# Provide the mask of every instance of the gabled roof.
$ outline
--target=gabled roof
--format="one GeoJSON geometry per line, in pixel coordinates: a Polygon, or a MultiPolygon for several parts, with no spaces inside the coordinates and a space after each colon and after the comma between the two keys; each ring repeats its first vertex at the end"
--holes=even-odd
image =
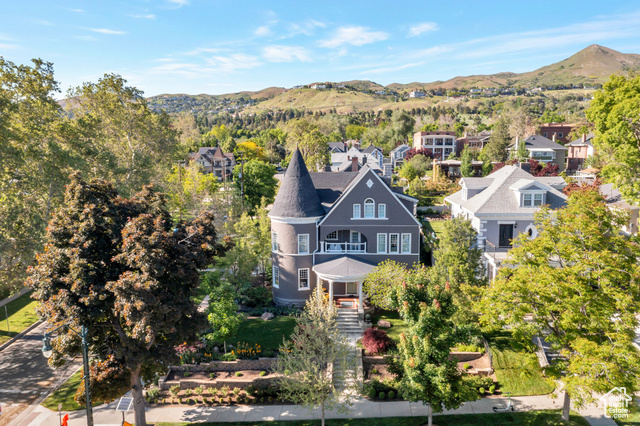
{"type": "MultiPolygon", "coordinates": [[[[525,141],[525,145],[527,149],[540,149],[563,150],[567,150],[569,149],[541,135],[534,135],[529,137],[525,141]]],[[[518,148],[514,141],[510,146],[513,150],[518,148]]]]}
{"type": "Polygon", "coordinates": [[[340,173],[324,172],[318,172],[314,173],[310,173],[311,178],[321,202],[326,211],[331,207],[331,206],[340,196],[353,180],[358,176],[358,172],[344,172],[340,173]]]}
{"type": "Polygon", "coordinates": [[[363,152],[363,153],[368,154],[372,153],[376,150],[377,150],[382,153],[382,148],[378,147],[376,147],[372,144],[371,144],[365,148],[363,152]]]}
{"type": "Polygon", "coordinates": [[[593,133],[589,133],[586,137],[584,143],[582,137],[579,138],[565,145],[568,146],[589,146],[593,147],[593,140],[595,136],[595,134],[593,133]]]}
{"type": "Polygon", "coordinates": [[[345,152],[346,150],[346,144],[343,142],[328,142],[328,145],[330,150],[336,152],[334,151],[345,152]]]}
{"type": "Polygon", "coordinates": [[[534,182],[540,188],[544,188],[548,191],[545,203],[552,208],[558,208],[563,206],[567,197],[555,188],[560,186],[561,177],[535,177],[516,166],[505,166],[483,179],[491,179],[491,183],[482,191],[466,200],[462,199],[462,190],[445,198],[450,203],[459,205],[464,209],[472,213],[490,214],[511,213],[530,213],[538,209],[537,207],[521,207],[519,201],[511,188],[514,184],[524,184],[523,180],[534,182]]]}
{"type": "Polygon", "coordinates": [[[406,144],[401,144],[395,148],[390,152],[391,154],[400,151],[405,151],[410,149],[410,147],[406,144]]]}
{"type": "Polygon", "coordinates": [[[270,217],[297,218],[305,218],[322,216],[325,212],[322,206],[317,192],[310,175],[299,150],[295,149],[272,208],[269,214],[270,217]]]}

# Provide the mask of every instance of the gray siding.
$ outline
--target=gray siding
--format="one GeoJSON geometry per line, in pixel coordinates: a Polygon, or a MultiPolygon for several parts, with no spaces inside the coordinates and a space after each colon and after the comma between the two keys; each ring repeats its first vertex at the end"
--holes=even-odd
{"type": "MultiPolygon", "coordinates": [[[[481,226],[487,230],[483,232],[481,236],[485,237],[487,241],[488,241],[495,245],[495,247],[499,247],[499,220],[490,220],[481,226]]],[[[534,222],[531,220],[515,220],[516,226],[514,229],[514,239],[521,233],[525,232],[528,226],[534,222]]],[[[511,222],[505,219],[503,222],[511,222]]]]}

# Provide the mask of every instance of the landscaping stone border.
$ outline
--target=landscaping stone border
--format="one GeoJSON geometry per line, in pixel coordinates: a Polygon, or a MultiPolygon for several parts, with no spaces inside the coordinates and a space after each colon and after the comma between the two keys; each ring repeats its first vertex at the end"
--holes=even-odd
{"type": "Polygon", "coordinates": [[[255,360],[217,361],[212,361],[208,363],[192,364],[185,364],[178,366],[173,366],[170,368],[174,371],[206,372],[225,371],[252,370],[271,370],[277,358],[259,358],[255,360]]]}

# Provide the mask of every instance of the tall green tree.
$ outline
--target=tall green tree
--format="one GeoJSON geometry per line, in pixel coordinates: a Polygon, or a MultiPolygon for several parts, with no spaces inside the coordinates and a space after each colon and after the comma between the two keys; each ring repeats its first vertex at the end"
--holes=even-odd
{"type": "Polygon", "coordinates": [[[479,297],[479,288],[487,284],[482,259],[482,251],[477,245],[477,234],[470,221],[461,217],[457,217],[445,222],[433,253],[434,262],[433,273],[441,286],[448,285],[452,288],[452,296],[457,308],[454,320],[459,324],[464,324],[477,320],[473,308],[479,297]]]}
{"type": "Polygon", "coordinates": [[[65,185],[72,169],[83,167],[85,159],[81,152],[83,148],[68,118],[64,115],[53,95],[60,90],[55,78],[52,64],[35,58],[30,65],[17,65],[0,57],[0,295],[15,290],[23,283],[28,265],[32,263],[36,252],[42,248],[46,225],[52,212],[62,201],[65,185]]]}
{"type": "Polygon", "coordinates": [[[493,126],[491,135],[488,143],[483,150],[491,162],[504,162],[507,158],[508,153],[507,151],[508,147],[511,142],[511,138],[509,132],[509,122],[504,118],[500,118],[493,126]]]}
{"type": "Polygon", "coordinates": [[[322,170],[329,161],[329,157],[328,144],[325,136],[319,129],[317,124],[308,121],[304,119],[292,120],[286,127],[287,139],[286,143],[288,152],[291,153],[298,147],[308,168],[312,171],[322,170]]]}
{"type": "Polygon", "coordinates": [[[238,313],[238,307],[234,299],[236,295],[235,289],[229,284],[224,283],[214,289],[210,295],[210,303],[207,312],[207,318],[211,328],[210,332],[206,334],[205,338],[213,342],[218,343],[222,342],[224,346],[224,353],[228,352],[226,342],[236,334],[243,319],[238,313]]]}
{"type": "Polygon", "coordinates": [[[456,311],[451,290],[449,285],[442,287],[429,277],[430,271],[423,267],[411,274],[397,290],[395,297],[396,305],[401,317],[408,325],[408,332],[401,334],[398,346],[398,354],[402,372],[400,380],[403,398],[413,401],[420,401],[429,406],[428,425],[432,426],[432,413],[457,408],[464,402],[474,398],[472,391],[464,380],[456,361],[450,357],[450,349],[459,343],[465,342],[469,331],[463,326],[456,326],[452,319],[456,311]]]}
{"type": "Polygon", "coordinates": [[[613,75],[604,85],[602,89],[596,92],[589,108],[586,112],[587,118],[594,124],[596,133],[594,145],[604,163],[600,174],[606,181],[614,184],[627,200],[640,202],[640,144],[640,76],[630,77],[613,75]]]}
{"type": "Polygon", "coordinates": [[[381,309],[390,310],[395,306],[394,294],[394,288],[402,283],[407,273],[406,265],[398,263],[392,260],[385,260],[377,265],[366,277],[363,283],[363,290],[369,299],[372,305],[381,309]]]}
{"type": "Polygon", "coordinates": [[[174,154],[178,149],[178,132],[172,128],[169,116],[165,113],[156,113],[150,110],[142,92],[136,88],[128,85],[126,80],[115,74],[106,74],[96,83],[88,82],[69,91],[68,96],[74,100],[67,103],[67,110],[75,118],[78,130],[82,133],[82,139],[89,163],[87,169],[88,176],[104,178],[115,182],[119,191],[126,195],[130,195],[140,190],[144,185],[161,182],[163,176],[168,173],[175,159],[174,154]]]}
{"type": "Polygon", "coordinates": [[[368,127],[356,124],[350,124],[346,126],[346,135],[347,139],[357,139],[357,140],[361,139],[365,132],[366,132],[367,128],[368,127]]]}
{"type": "Polygon", "coordinates": [[[167,182],[168,204],[172,211],[176,211],[181,215],[192,218],[197,216],[203,212],[212,209],[214,197],[219,190],[220,186],[218,179],[213,173],[204,173],[203,167],[194,161],[184,167],[178,164],[173,166],[171,172],[166,178],[167,182]]]}
{"type": "Polygon", "coordinates": [[[251,160],[243,164],[237,164],[233,171],[234,181],[237,191],[244,191],[244,199],[246,203],[246,207],[252,214],[258,206],[259,207],[263,197],[268,204],[272,203],[275,197],[278,181],[274,176],[276,171],[275,166],[258,160],[251,160]]]}
{"type": "Polygon", "coordinates": [[[321,410],[321,425],[325,425],[325,409],[335,409],[345,412],[349,402],[349,394],[334,386],[334,378],[339,380],[338,371],[346,372],[346,361],[350,351],[345,336],[337,330],[337,309],[324,293],[321,286],[317,286],[306,304],[289,341],[283,343],[280,350],[280,355],[276,361],[276,371],[282,376],[277,380],[282,397],[311,410],[319,406],[321,410]]]}
{"type": "MultiPolygon", "coordinates": [[[[119,377],[129,383],[120,381],[104,384],[112,396],[114,387],[133,390],[136,425],[145,425],[144,399],[141,380],[144,376],[148,381],[155,372],[163,371],[169,363],[176,361],[175,347],[185,341],[195,341],[197,332],[204,328],[205,320],[190,298],[199,284],[198,268],[204,268],[220,250],[210,215],[204,214],[189,223],[174,223],[166,208],[163,197],[148,187],[131,199],[122,198],[110,183],[100,180],[85,182],[79,174],[74,174],[66,190],[64,202],[48,226],[46,244],[30,274],[28,282],[34,289],[34,298],[40,301],[38,315],[53,326],[68,325],[76,329],[87,326],[91,356],[113,369],[114,363],[127,374],[119,377]]],[[[77,355],[81,350],[77,336],[70,331],[63,329],[53,341],[54,355],[50,360],[51,365],[64,364],[64,355],[77,355]]],[[[92,392],[99,398],[106,390],[99,387],[92,392]]]]}
{"type": "Polygon", "coordinates": [[[271,268],[271,222],[268,216],[267,204],[267,200],[263,197],[260,207],[256,210],[256,214],[252,217],[245,212],[234,226],[237,244],[239,249],[252,254],[257,264],[258,271],[263,277],[263,282],[266,278],[266,274],[271,268]]]}
{"type": "Polygon", "coordinates": [[[472,164],[473,156],[470,149],[466,144],[461,153],[461,162],[460,171],[462,177],[468,177],[473,176],[473,168],[472,164]]]}
{"type": "Polygon", "coordinates": [[[620,233],[620,229],[626,222],[626,214],[608,208],[597,190],[587,189],[572,192],[565,207],[556,211],[544,207],[535,215],[535,224],[539,235],[533,240],[523,233],[517,238],[506,264],[493,285],[488,289],[484,303],[484,322],[498,326],[507,325],[529,343],[534,336],[542,336],[563,357],[554,368],[566,373],[560,378],[566,390],[563,418],[568,419],[570,397],[580,406],[593,401],[596,393],[606,393],[614,387],[625,387],[630,395],[638,391],[640,372],[640,357],[632,344],[638,322],[635,315],[640,307],[640,251],[638,244],[620,233]]]}
{"type": "Polygon", "coordinates": [[[421,178],[426,175],[428,171],[432,168],[432,163],[431,159],[421,154],[417,154],[412,157],[402,165],[398,173],[399,176],[408,180],[408,181],[412,181],[417,178],[421,178]]]}

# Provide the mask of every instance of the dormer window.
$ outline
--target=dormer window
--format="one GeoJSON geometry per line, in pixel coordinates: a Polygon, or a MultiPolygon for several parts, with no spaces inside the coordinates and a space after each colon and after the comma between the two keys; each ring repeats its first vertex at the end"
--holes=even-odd
{"type": "Polygon", "coordinates": [[[523,196],[522,207],[537,207],[541,206],[544,202],[544,193],[539,192],[537,193],[524,193],[523,196]]]}

